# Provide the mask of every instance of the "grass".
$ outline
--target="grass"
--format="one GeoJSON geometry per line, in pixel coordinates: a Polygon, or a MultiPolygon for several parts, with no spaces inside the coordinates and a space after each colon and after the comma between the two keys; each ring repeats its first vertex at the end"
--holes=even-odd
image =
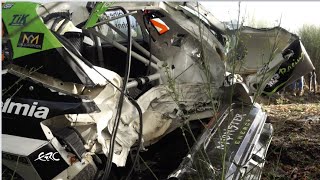
{"type": "MultiPolygon", "coordinates": [[[[204,83],[204,87],[203,91],[206,93],[212,107],[212,114],[213,116],[217,115],[218,107],[216,102],[220,100],[213,97],[214,90],[212,88],[212,81],[210,67],[209,63],[210,59],[206,56],[206,52],[204,47],[205,41],[203,38],[204,28],[199,18],[198,25],[200,37],[199,39],[200,43],[199,49],[200,47],[201,56],[200,54],[201,60],[200,58],[201,63],[197,64],[200,68],[203,74],[202,79],[204,83]]],[[[229,52],[227,56],[228,58],[227,60],[231,69],[231,74],[234,75],[236,66],[240,63],[240,68],[243,61],[239,60],[239,53],[238,48],[233,48],[235,47],[239,47],[239,42],[241,42],[240,35],[243,23],[243,19],[240,24],[237,25],[238,29],[236,32],[234,42],[234,46],[229,52]]],[[[167,83],[168,91],[173,100],[177,105],[180,109],[179,101],[181,97],[177,88],[177,83],[170,73],[170,68],[167,64],[165,67],[165,72],[167,79],[167,83]]],[[[223,153],[221,159],[222,168],[220,171],[219,179],[225,179],[227,169],[226,164],[227,160],[226,160],[228,149],[227,138],[222,138],[222,129],[218,127],[217,131],[223,144],[223,153]]],[[[202,162],[206,162],[210,164],[212,163],[209,158],[205,151],[201,151],[200,156],[197,157],[194,163],[194,166],[199,173],[196,179],[205,179],[207,171],[203,171],[202,166],[197,163],[202,162]]],[[[275,52],[277,48],[277,43],[270,45],[273,53],[268,57],[268,63],[272,60],[275,52]]],[[[263,73],[258,89],[259,90],[261,85],[268,77],[263,73]]],[[[239,1],[239,11],[238,22],[240,22],[240,7],[241,3],[239,1]]],[[[233,101],[231,95],[228,102],[230,106],[233,101]]],[[[229,136],[231,131],[227,130],[225,136],[229,136]]],[[[191,129],[187,129],[188,133],[192,133],[191,129]]],[[[232,93],[234,90],[232,85],[232,87],[232,93]]],[[[182,112],[184,111],[181,109],[179,110],[182,112]]],[[[246,173],[249,175],[250,171],[246,173]]],[[[278,35],[277,33],[276,37],[277,39],[278,35]]],[[[246,56],[246,53],[242,55],[246,56]]],[[[228,121],[231,122],[230,118],[228,121]]],[[[191,148],[188,144],[189,149],[191,148]]],[[[235,82],[231,82],[232,84],[235,82]]],[[[260,91],[258,91],[258,95],[260,91]]],[[[217,119],[218,117],[214,117],[217,119]]]]}
{"type": "MultiPolygon", "coordinates": [[[[204,90],[207,95],[211,105],[212,114],[217,120],[217,114],[219,107],[218,99],[213,96],[214,91],[212,85],[212,76],[209,63],[210,59],[208,59],[205,53],[203,34],[205,29],[199,19],[198,25],[200,37],[199,42],[200,40],[201,63],[199,64],[204,75],[203,77],[204,85],[203,92],[204,90]]],[[[239,44],[241,44],[240,34],[243,23],[244,20],[240,21],[240,7],[241,3],[239,1],[238,31],[236,31],[235,38],[234,48],[231,49],[227,56],[231,71],[231,74],[234,75],[236,66],[240,63],[240,68],[244,61],[239,61],[239,57],[246,56],[246,52],[243,54],[239,54],[239,44]]],[[[304,27],[304,29],[300,32],[302,40],[305,45],[308,52],[314,47],[316,47],[311,54],[314,59],[318,58],[320,55],[319,50],[320,46],[315,45],[313,44],[320,41],[320,31],[315,31],[313,27],[304,27]],[[318,32],[318,37],[313,39],[309,37],[310,31],[314,32],[318,32]]],[[[167,78],[167,89],[171,97],[183,115],[183,110],[180,104],[180,102],[183,97],[181,97],[181,93],[177,86],[176,77],[173,77],[171,73],[171,68],[166,63],[163,67],[167,78]]],[[[211,163],[205,151],[200,151],[198,158],[198,160],[195,165],[196,169],[200,172],[196,178],[199,179],[205,179],[206,173],[211,172],[207,169],[202,169],[204,168],[203,164],[207,163],[211,163]]],[[[227,142],[227,138],[222,138],[222,129],[218,127],[218,132],[223,140],[224,146],[223,155],[221,158],[221,163],[223,166],[221,170],[221,174],[220,179],[225,179],[227,170],[226,163],[227,162],[226,157],[228,149],[227,142]]],[[[267,74],[263,73],[261,78],[258,84],[259,84],[258,90],[254,97],[254,101],[256,101],[258,96],[261,92],[261,85],[269,78],[267,74]]],[[[269,63],[273,58],[277,49],[277,39],[275,44],[270,44],[271,52],[273,52],[268,55],[268,59],[267,63],[269,63]]],[[[274,166],[274,173],[266,176],[275,178],[275,173],[279,166],[280,158],[282,151],[281,147],[277,162],[274,166]]],[[[185,124],[187,128],[181,127],[183,132],[188,132],[193,134],[188,121],[185,124]]],[[[152,171],[143,159],[140,157],[141,160],[145,165],[151,172],[153,176],[157,179],[156,175],[152,171]]],[[[230,96],[229,102],[230,106],[233,101],[232,96],[230,96]]],[[[278,103],[284,103],[284,100],[280,99],[278,103]]],[[[226,136],[231,135],[228,130],[226,136]]],[[[9,90],[6,90],[2,92],[4,94],[9,90]]],[[[197,137],[193,136],[195,142],[197,137]]],[[[189,151],[192,148],[188,145],[189,151]]],[[[275,38],[278,39],[278,33],[275,38]]],[[[248,170],[247,174],[251,174],[248,170]]],[[[189,143],[186,139],[186,143],[189,143]]],[[[259,22],[258,25],[261,26],[259,22]]],[[[234,90],[232,88],[232,93],[234,90]]]]}

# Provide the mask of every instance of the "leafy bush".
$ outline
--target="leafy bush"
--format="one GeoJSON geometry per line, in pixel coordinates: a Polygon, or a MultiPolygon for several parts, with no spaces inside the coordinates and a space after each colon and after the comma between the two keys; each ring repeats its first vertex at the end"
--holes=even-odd
{"type": "Polygon", "coordinates": [[[298,31],[298,33],[301,38],[301,40],[305,47],[310,57],[310,58],[314,65],[316,69],[317,79],[318,82],[320,82],[320,28],[319,26],[311,25],[303,25],[298,31]]]}

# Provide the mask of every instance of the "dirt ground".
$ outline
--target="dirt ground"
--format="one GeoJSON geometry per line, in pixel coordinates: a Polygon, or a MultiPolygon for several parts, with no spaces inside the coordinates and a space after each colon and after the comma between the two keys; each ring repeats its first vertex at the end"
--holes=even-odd
{"type": "Polygon", "coordinates": [[[274,135],[267,155],[266,162],[262,178],[263,180],[276,179],[295,179],[299,180],[320,179],[320,93],[314,95],[306,90],[303,96],[293,96],[292,93],[288,93],[280,95],[276,95],[271,98],[264,98],[260,99],[260,103],[262,103],[264,108],[268,113],[269,117],[268,120],[273,124],[274,130],[274,135]]]}

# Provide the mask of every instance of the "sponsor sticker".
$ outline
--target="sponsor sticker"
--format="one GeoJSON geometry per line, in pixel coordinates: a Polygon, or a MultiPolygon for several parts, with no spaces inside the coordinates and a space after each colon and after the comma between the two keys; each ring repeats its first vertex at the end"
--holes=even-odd
{"type": "Polygon", "coordinates": [[[277,73],[270,79],[270,81],[266,84],[271,87],[272,86],[278,82],[279,82],[280,75],[277,73]]]}
{"type": "Polygon", "coordinates": [[[39,161],[37,160],[42,161],[60,161],[60,159],[55,157],[55,155],[59,152],[50,152],[46,153],[43,152],[39,153],[38,158],[33,161],[39,161]]]}
{"type": "Polygon", "coordinates": [[[156,28],[157,32],[161,35],[167,32],[167,30],[168,32],[170,28],[159,18],[153,18],[155,19],[151,19],[150,21],[155,28],[156,28]]]}
{"type": "Polygon", "coordinates": [[[27,14],[17,14],[13,15],[11,22],[8,24],[11,26],[23,26],[27,23],[27,19],[29,15],[27,14]]]}
{"type": "Polygon", "coordinates": [[[8,9],[12,8],[14,4],[12,3],[7,3],[3,4],[2,8],[4,9],[8,9]]]}
{"type": "Polygon", "coordinates": [[[27,32],[21,32],[17,47],[31,48],[36,49],[42,49],[43,42],[44,36],[44,34],[43,33],[27,32]]]}
{"type": "Polygon", "coordinates": [[[250,128],[251,124],[251,120],[249,119],[247,119],[243,121],[244,118],[246,118],[247,114],[236,114],[228,126],[228,127],[222,130],[222,133],[218,140],[216,148],[222,150],[226,149],[226,145],[236,144],[236,145],[240,144],[243,139],[250,128]]]}
{"type": "Polygon", "coordinates": [[[49,108],[44,106],[38,106],[38,102],[33,102],[33,104],[32,105],[28,104],[13,102],[10,98],[6,100],[5,103],[2,103],[2,113],[6,113],[19,115],[32,117],[40,119],[46,119],[49,113],[49,108]]]}

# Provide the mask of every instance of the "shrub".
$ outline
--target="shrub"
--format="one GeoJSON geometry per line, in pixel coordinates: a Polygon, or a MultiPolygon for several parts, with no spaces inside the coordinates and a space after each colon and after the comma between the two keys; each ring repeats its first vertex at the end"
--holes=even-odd
{"type": "Polygon", "coordinates": [[[311,25],[304,25],[298,30],[298,34],[301,38],[302,43],[304,44],[305,48],[309,55],[311,60],[313,63],[316,69],[317,78],[317,82],[320,82],[320,28],[319,26],[311,25]]]}

